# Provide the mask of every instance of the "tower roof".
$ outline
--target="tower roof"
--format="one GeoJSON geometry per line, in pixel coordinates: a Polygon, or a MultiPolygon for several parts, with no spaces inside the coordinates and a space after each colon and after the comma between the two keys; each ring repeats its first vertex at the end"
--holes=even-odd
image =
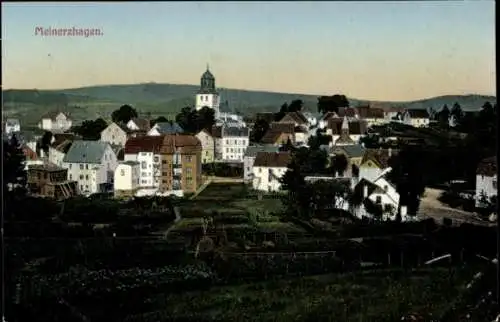
{"type": "Polygon", "coordinates": [[[205,79],[214,80],[215,78],[211,72],[210,73],[209,67],[207,64],[207,69],[204,73],[203,72],[202,79],[205,79]]]}
{"type": "Polygon", "coordinates": [[[341,128],[343,130],[347,130],[348,132],[349,128],[349,124],[346,116],[344,116],[341,128]]]}

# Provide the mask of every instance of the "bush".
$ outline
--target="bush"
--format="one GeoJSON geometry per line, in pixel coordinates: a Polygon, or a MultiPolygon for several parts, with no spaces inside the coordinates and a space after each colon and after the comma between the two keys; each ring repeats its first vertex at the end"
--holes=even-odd
{"type": "Polygon", "coordinates": [[[202,172],[206,175],[216,176],[221,177],[239,177],[239,178],[243,177],[243,165],[238,163],[239,164],[221,163],[213,163],[207,164],[202,165],[202,172]]]}

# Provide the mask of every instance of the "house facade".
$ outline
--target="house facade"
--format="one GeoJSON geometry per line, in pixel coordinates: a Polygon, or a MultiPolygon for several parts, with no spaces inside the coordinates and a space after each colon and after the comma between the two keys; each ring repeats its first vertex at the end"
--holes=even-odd
{"type": "Polygon", "coordinates": [[[43,130],[53,132],[53,133],[60,132],[64,132],[70,129],[72,125],[72,121],[68,114],[61,112],[52,112],[42,116],[41,120],[38,124],[38,127],[43,130]]]}
{"type": "Polygon", "coordinates": [[[268,131],[264,135],[261,140],[261,144],[280,146],[287,143],[289,140],[292,144],[296,145],[295,138],[295,124],[292,122],[274,122],[270,123],[268,131]]]}
{"type": "Polygon", "coordinates": [[[115,197],[130,197],[135,196],[140,186],[140,163],[135,161],[126,161],[118,164],[114,174],[114,191],[115,197]]]}
{"type": "Polygon", "coordinates": [[[248,182],[252,180],[254,176],[253,174],[255,158],[256,158],[258,152],[268,152],[275,153],[279,152],[279,147],[272,145],[260,145],[258,146],[251,146],[247,147],[244,157],[244,180],[248,182]]]}
{"type": "Polygon", "coordinates": [[[51,198],[59,200],[69,198],[78,194],[78,186],[76,181],[67,181],[67,171],[69,170],[53,165],[44,164],[40,165],[30,165],[27,171],[27,180],[28,190],[30,194],[51,198]]]}
{"type": "Polygon", "coordinates": [[[491,198],[496,198],[498,194],[497,179],[497,160],[495,155],[494,157],[490,157],[483,160],[479,164],[476,173],[476,185],[475,202],[477,208],[486,208],[491,202],[491,198]]]}
{"type": "Polygon", "coordinates": [[[390,161],[392,157],[398,153],[398,150],[392,149],[367,149],[364,154],[361,163],[359,167],[359,178],[360,180],[364,178],[369,181],[373,181],[377,178],[381,176],[390,166],[390,161]]]}
{"type": "Polygon", "coordinates": [[[49,146],[48,157],[48,161],[52,164],[56,165],[60,167],[63,167],[64,163],[64,158],[71,147],[73,141],[69,140],[64,141],[60,143],[56,141],[52,144],[49,146]]]}
{"type": "Polygon", "coordinates": [[[210,133],[206,130],[202,130],[195,135],[201,143],[202,147],[202,154],[201,159],[203,164],[211,163],[214,162],[215,158],[215,140],[210,133]]]}
{"type": "MultiPolygon", "coordinates": [[[[332,139],[330,143],[331,146],[335,145],[341,136],[347,134],[349,139],[349,144],[357,144],[362,137],[366,135],[368,127],[366,121],[362,120],[353,120],[345,116],[342,118],[330,118],[326,130],[326,135],[330,135],[332,139]]],[[[346,142],[345,136],[339,143],[343,141],[346,142]]],[[[341,145],[347,145],[342,143],[341,145]]]]}
{"type": "Polygon", "coordinates": [[[185,193],[193,193],[201,186],[202,182],[201,156],[203,151],[201,143],[195,136],[183,134],[172,134],[170,135],[165,135],[160,149],[161,161],[161,179],[159,189],[159,193],[164,195],[173,194],[181,196],[185,193]]]}
{"type": "Polygon", "coordinates": [[[140,162],[140,176],[139,187],[142,189],[151,189],[151,191],[155,191],[159,188],[161,180],[161,160],[160,149],[163,143],[163,136],[144,136],[140,137],[134,137],[127,140],[124,150],[124,161],[140,162]]]}
{"type": "Polygon", "coordinates": [[[222,161],[229,162],[243,162],[243,158],[246,150],[249,144],[249,129],[245,127],[230,127],[222,126],[221,133],[221,145],[222,161]]]}
{"type": "Polygon", "coordinates": [[[107,126],[101,133],[101,138],[99,139],[103,142],[106,142],[112,145],[119,146],[125,146],[125,144],[128,138],[127,128],[123,126],[121,126],[114,122],[113,122],[107,126]]]}
{"type": "Polygon", "coordinates": [[[118,164],[116,156],[111,147],[108,143],[96,141],[91,141],[76,140],[72,144],[63,160],[63,167],[68,169],[68,181],[77,181],[80,193],[87,195],[109,191],[112,187],[114,176],[114,172],[118,164]]]}
{"type": "Polygon", "coordinates": [[[270,192],[281,190],[281,185],[280,180],[286,172],[288,164],[291,162],[291,152],[279,152],[275,153],[271,152],[258,152],[255,159],[253,169],[253,178],[252,185],[255,190],[270,192]]]}

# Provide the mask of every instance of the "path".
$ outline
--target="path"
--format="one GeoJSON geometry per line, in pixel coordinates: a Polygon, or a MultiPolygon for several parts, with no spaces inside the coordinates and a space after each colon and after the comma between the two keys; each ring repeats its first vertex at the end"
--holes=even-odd
{"type": "Polygon", "coordinates": [[[444,218],[448,218],[452,220],[454,224],[470,223],[479,225],[492,226],[495,224],[483,220],[475,213],[449,207],[438,200],[441,194],[444,190],[430,188],[426,188],[424,195],[421,200],[418,216],[424,219],[429,218],[433,218],[440,224],[444,218]]]}

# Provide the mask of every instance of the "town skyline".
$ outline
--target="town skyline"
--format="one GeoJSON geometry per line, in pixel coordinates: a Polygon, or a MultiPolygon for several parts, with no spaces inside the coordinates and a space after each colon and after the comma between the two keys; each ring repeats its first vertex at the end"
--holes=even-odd
{"type": "Polygon", "coordinates": [[[494,2],[450,2],[379,3],[231,3],[135,3],[109,4],[2,4],[4,52],[2,56],[3,89],[59,89],[106,85],[150,83],[197,84],[208,63],[219,87],[260,91],[324,95],[339,93],[360,99],[406,101],[444,95],[464,95],[469,94],[496,95],[495,37],[494,2]],[[34,33],[36,27],[51,28],[99,28],[104,35],[92,37],[43,37],[34,33]]]}

